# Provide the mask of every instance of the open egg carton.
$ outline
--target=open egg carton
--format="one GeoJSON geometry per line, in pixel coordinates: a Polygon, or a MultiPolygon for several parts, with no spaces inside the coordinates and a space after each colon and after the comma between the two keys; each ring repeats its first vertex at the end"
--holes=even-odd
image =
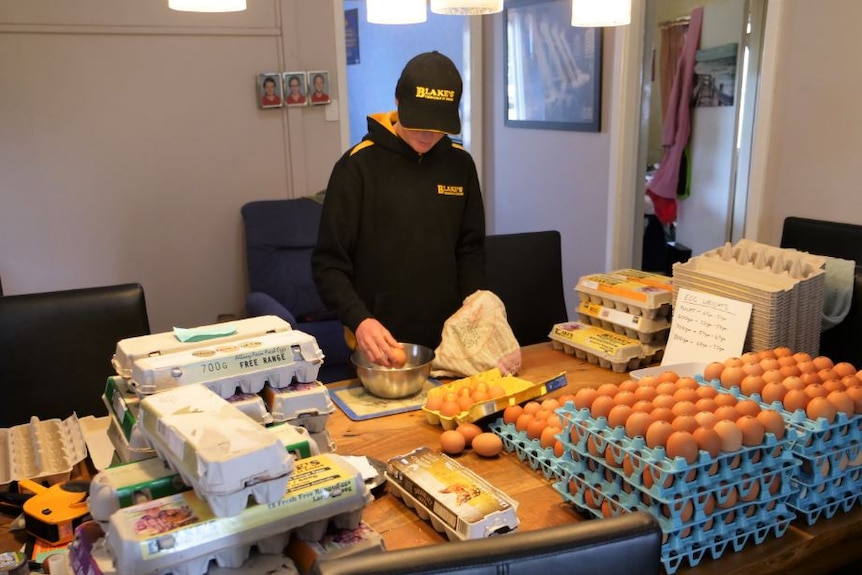
{"type": "Polygon", "coordinates": [[[428,520],[436,530],[447,535],[451,541],[485,538],[515,530],[520,523],[516,512],[518,503],[507,495],[470,470],[446,455],[421,447],[409,453],[393,457],[387,462],[386,475],[392,494],[401,499],[424,520],[428,520]]]}
{"type": "Polygon", "coordinates": [[[594,274],[583,276],[579,279],[575,289],[581,302],[585,301],[602,306],[609,309],[615,309],[632,315],[645,317],[654,320],[668,317],[670,313],[673,293],[665,288],[634,281],[625,276],[610,274],[594,274]]]}
{"type": "Polygon", "coordinates": [[[862,502],[862,497],[856,497],[862,490],[862,416],[838,412],[834,421],[830,422],[823,418],[811,420],[802,409],[792,412],[785,410],[781,402],[765,403],[759,394],[743,395],[736,385],[726,390],[717,379],[708,381],[697,375],[698,382],[711,386],[721,393],[728,393],[740,399],[752,399],[762,406],[780,412],[788,430],[794,433],[788,448],[799,463],[791,477],[799,493],[789,501],[790,506],[805,517],[808,523],[812,524],[821,518],[830,518],[839,510],[845,511],[862,502]]]}
{"type": "Polygon", "coordinates": [[[454,415],[444,415],[437,409],[431,409],[426,405],[421,408],[427,422],[432,425],[439,425],[445,430],[452,430],[462,423],[473,422],[503,410],[509,406],[536,398],[567,385],[565,372],[544,382],[536,383],[510,375],[504,377],[497,367],[483,372],[438,386],[433,392],[442,396],[448,393],[456,394],[462,388],[481,382],[489,386],[501,386],[502,394],[498,397],[475,402],[467,408],[454,415]]]}
{"type": "Polygon", "coordinates": [[[580,321],[592,325],[635,339],[644,344],[663,344],[667,342],[670,329],[670,320],[666,317],[658,319],[650,319],[641,315],[636,315],[587,301],[581,301],[577,309],[580,321]]]}
{"type": "Polygon", "coordinates": [[[319,540],[331,525],[337,529],[354,529],[360,524],[362,511],[373,498],[358,471],[337,455],[328,454],[311,457],[298,462],[287,489],[275,504],[249,506],[234,518],[217,517],[208,505],[191,490],[121,509],[111,515],[105,537],[100,538],[79,534],[70,547],[70,556],[75,572],[92,572],[104,575],[142,575],[170,573],[177,575],[204,575],[213,559],[221,567],[240,567],[249,556],[252,546],[266,554],[281,554],[292,534],[309,541],[319,540]],[[94,565],[98,571],[88,571],[94,565]]]}
{"type": "Polygon", "coordinates": [[[87,457],[87,447],[77,418],[74,414],[64,420],[56,419],[41,420],[34,416],[28,423],[0,429],[0,486],[21,479],[35,479],[54,484],[68,479],[75,465],[87,457]]]}
{"type": "Polygon", "coordinates": [[[764,349],[786,346],[816,356],[818,352],[825,279],[825,258],[790,249],[780,248],[747,240],[741,240],[735,245],[727,244],[682,263],[674,263],[673,278],[675,289],[686,288],[752,303],[752,315],[746,342],[746,349],[764,349]]]}
{"type": "Polygon", "coordinates": [[[562,350],[569,354],[618,373],[622,373],[644,367],[661,360],[664,350],[664,344],[643,344],[638,340],[592,325],[576,321],[555,324],[552,328],[549,336],[554,349],[562,350]]]}
{"type": "Polygon", "coordinates": [[[193,384],[155,394],[141,401],[138,427],[156,451],[209,505],[217,516],[236,516],[246,508],[250,495],[260,504],[277,502],[282,497],[293,467],[293,460],[277,437],[203,385],[193,384]]]}
{"type": "Polygon", "coordinates": [[[314,382],[317,378],[323,359],[323,354],[313,336],[295,329],[221,343],[216,342],[205,347],[137,359],[132,362],[131,383],[140,395],[149,395],[178,387],[202,383],[224,398],[232,397],[239,389],[242,393],[258,394],[266,383],[275,388],[284,388],[295,382],[314,382]]]}
{"type": "Polygon", "coordinates": [[[268,384],[263,389],[260,394],[273,422],[285,422],[304,427],[313,433],[323,432],[329,417],[335,410],[335,406],[325,385],[318,381],[313,381],[307,383],[295,382],[283,388],[277,388],[268,384]]]}
{"type": "Polygon", "coordinates": [[[682,458],[669,459],[662,447],[648,449],[642,437],[629,438],[622,427],[610,428],[605,418],[592,419],[587,410],[575,410],[571,404],[556,410],[564,419],[564,430],[557,436],[565,448],[558,464],[564,476],[555,486],[565,499],[599,517],[641,509],[657,516],[665,536],[661,557],[668,572],[673,573],[684,560],[695,567],[706,553],[717,559],[728,549],[739,550],[750,541],[761,542],[767,535],[781,536],[795,516],[787,503],[794,493],[790,473],[799,464],[786,448],[794,435],[791,429],[781,441],[768,432],[763,443],[713,457],[701,450],[696,461],[690,464],[682,458]]]}

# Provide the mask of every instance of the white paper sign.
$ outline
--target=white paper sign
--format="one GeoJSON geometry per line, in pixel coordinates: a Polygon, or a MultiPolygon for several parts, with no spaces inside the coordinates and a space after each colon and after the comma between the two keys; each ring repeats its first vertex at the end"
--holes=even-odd
{"type": "Polygon", "coordinates": [[[674,308],[669,338],[661,364],[666,365],[690,362],[701,362],[705,364],[741,355],[752,311],[752,304],[719,296],[703,293],[681,288],[678,292],[674,308]]]}

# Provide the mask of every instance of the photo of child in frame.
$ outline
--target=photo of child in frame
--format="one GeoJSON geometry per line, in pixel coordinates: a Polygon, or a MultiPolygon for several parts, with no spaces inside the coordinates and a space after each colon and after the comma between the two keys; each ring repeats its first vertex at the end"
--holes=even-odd
{"type": "Polygon", "coordinates": [[[331,100],[329,93],[330,86],[329,81],[329,73],[326,71],[308,71],[309,87],[309,97],[311,106],[316,105],[329,104],[331,100]]]}
{"type": "Polygon", "coordinates": [[[261,108],[278,108],[282,107],[282,94],[281,75],[277,73],[269,73],[267,74],[259,74],[257,79],[258,95],[259,104],[261,108]]]}
{"type": "Polygon", "coordinates": [[[297,71],[295,72],[286,72],[283,74],[284,94],[284,99],[286,106],[290,107],[295,106],[304,106],[307,104],[306,87],[306,73],[303,71],[297,71]]]}

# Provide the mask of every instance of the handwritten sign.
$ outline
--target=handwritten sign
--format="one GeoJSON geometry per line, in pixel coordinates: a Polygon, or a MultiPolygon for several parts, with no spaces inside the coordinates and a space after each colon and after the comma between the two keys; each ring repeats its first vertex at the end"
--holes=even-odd
{"type": "Polygon", "coordinates": [[[719,296],[703,293],[681,288],[677,294],[669,337],[661,365],[669,365],[690,362],[698,362],[707,363],[741,355],[752,311],[752,304],[719,296]]]}

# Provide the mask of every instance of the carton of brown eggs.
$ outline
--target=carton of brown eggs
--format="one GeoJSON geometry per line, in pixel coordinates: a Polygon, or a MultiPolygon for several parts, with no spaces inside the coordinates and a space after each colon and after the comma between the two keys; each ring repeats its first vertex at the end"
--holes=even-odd
{"type": "Polygon", "coordinates": [[[581,322],[572,321],[554,325],[549,334],[553,347],[607,369],[620,373],[639,368],[660,360],[664,347],[650,344],[642,344],[636,339],[581,322]]]}
{"type": "Polygon", "coordinates": [[[25,479],[34,479],[55,483],[68,479],[74,466],[87,456],[87,447],[77,418],[74,414],[65,420],[55,419],[41,420],[35,416],[31,418],[29,423],[0,429],[0,485],[4,485],[16,480],[25,479]]]}

